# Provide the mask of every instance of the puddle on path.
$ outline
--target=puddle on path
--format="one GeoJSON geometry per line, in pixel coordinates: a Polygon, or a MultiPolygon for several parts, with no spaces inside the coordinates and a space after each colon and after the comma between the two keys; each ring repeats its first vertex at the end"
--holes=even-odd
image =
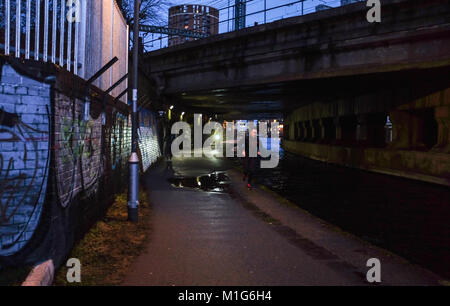
{"type": "Polygon", "coordinates": [[[225,192],[227,187],[229,183],[229,179],[225,172],[214,172],[207,175],[196,177],[179,177],[171,178],[168,180],[172,185],[173,187],[180,188],[191,188],[200,190],[208,192],[225,192]]]}

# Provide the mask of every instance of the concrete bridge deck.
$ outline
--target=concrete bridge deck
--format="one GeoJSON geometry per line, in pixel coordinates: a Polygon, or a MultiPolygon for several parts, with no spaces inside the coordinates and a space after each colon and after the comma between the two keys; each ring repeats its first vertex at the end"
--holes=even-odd
{"type": "Polygon", "coordinates": [[[230,119],[243,119],[245,115],[258,113],[269,114],[286,113],[295,108],[315,102],[328,102],[370,94],[380,89],[408,87],[418,87],[427,82],[436,83],[443,82],[442,75],[448,74],[450,65],[449,20],[450,12],[448,1],[438,0],[389,0],[382,3],[382,23],[369,23],[366,19],[367,8],[365,1],[308,15],[290,18],[268,24],[252,27],[149,53],[144,56],[143,65],[153,80],[157,83],[158,95],[190,111],[218,114],[230,119]]]}
{"type": "Polygon", "coordinates": [[[366,285],[367,259],[374,257],[380,259],[382,267],[382,285],[437,285],[440,278],[426,270],[410,264],[401,258],[361,241],[350,234],[344,233],[299,209],[283,205],[275,197],[260,189],[247,190],[238,172],[232,168],[232,164],[222,159],[184,159],[173,160],[173,171],[166,168],[164,162],[144,176],[153,212],[151,220],[153,231],[145,253],[138,258],[125,280],[124,285],[334,285],[366,285]],[[185,177],[195,177],[209,174],[214,171],[226,171],[231,179],[229,192],[207,192],[185,188],[176,188],[169,183],[168,179],[174,176],[185,177]]]}

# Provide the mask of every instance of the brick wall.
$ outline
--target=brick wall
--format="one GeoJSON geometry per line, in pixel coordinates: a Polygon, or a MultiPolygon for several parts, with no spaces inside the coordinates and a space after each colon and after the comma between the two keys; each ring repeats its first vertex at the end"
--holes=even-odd
{"type": "MultiPolygon", "coordinates": [[[[120,191],[127,187],[128,161],[131,149],[131,122],[126,104],[120,103],[114,104],[112,98],[108,96],[103,100],[102,92],[96,87],[90,88],[90,120],[83,120],[83,111],[85,87],[84,81],[54,67],[39,67],[31,71],[26,65],[18,62],[7,62],[5,58],[0,59],[0,266],[16,265],[52,258],[57,266],[85,230],[102,214],[113,199],[112,190],[120,191]]],[[[139,147],[142,162],[141,169],[145,171],[159,158],[160,152],[156,127],[157,119],[151,111],[143,109],[140,114],[139,147]]]]}
{"type": "Polygon", "coordinates": [[[158,140],[157,128],[157,124],[155,115],[151,112],[147,110],[142,110],[139,115],[139,119],[140,126],[138,131],[139,143],[140,158],[142,166],[141,170],[146,171],[156,160],[160,155],[161,157],[161,152],[158,140]]]}
{"type": "Polygon", "coordinates": [[[0,69],[1,74],[0,87],[0,220],[0,256],[12,255],[21,249],[30,238],[38,225],[47,188],[49,158],[50,104],[50,85],[40,82],[19,74],[9,65],[3,65],[0,69]]]}

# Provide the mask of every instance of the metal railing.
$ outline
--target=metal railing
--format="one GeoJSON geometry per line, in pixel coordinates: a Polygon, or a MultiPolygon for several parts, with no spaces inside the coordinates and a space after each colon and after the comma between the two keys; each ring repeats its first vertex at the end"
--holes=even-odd
{"type": "MultiPolygon", "coordinates": [[[[249,27],[272,22],[282,19],[287,18],[315,13],[321,10],[337,7],[362,1],[364,0],[289,0],[282,1],[275,0],[247,0],[240,3],[246,5],[244,22],[245,27],[249,27]]],[[[223,7],[218,8],[219,12],[219,21],[210,25],[211,27],[215,25],[219,26],[219,34],[235,31],[235,22],[237,18],[242,18],[242,16],[234,16],[236,11],[235,0],[216,0],[204,5],[223,5],[223,7]]],[[[153,34],[144,41],[147,51],[152,51],[168,47],[168,40],[171,35],[158,34],[153,34]]]]}
{"type": "Polygon", "coordinates": [[[14,57],[54,63],[78,75],[83,76],[85,67],[86,19],[86,0],[2,0],[0,4],[0,53],[14,57]]]}

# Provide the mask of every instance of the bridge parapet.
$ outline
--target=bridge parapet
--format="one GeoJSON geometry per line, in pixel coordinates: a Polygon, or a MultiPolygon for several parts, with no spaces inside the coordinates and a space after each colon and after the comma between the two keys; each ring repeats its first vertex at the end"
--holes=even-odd
{"type": "Polygon", "coordinates": [[[161,85],[162,92],[170,95],[175,94],[247,86],[262,85],[293,81],[329,78],[353,75],[361,75],[449,65],[450,59],[449,26],[450,11],[448,1],[440,0],[425,1],[391,0],[382,2],[382,23],[369,23],[366,18],[367,8],[365,2],[331,9],[308,15],[286,19],[271,23],[211,37],[182,45],[149,53],[146,56],[148,70],[161,85]]]}

